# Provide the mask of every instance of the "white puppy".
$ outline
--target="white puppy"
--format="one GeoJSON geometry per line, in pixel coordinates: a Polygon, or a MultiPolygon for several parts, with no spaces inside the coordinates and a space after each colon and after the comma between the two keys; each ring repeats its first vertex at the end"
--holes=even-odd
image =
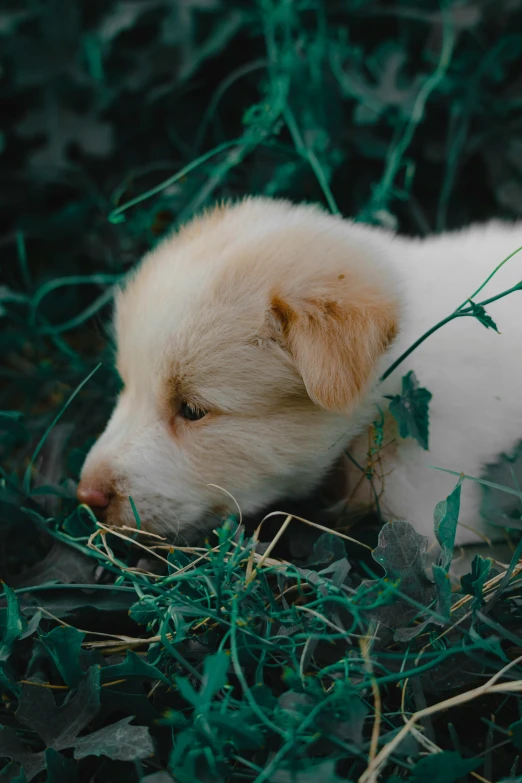
{"type": "MultiPolygon", "coordinates": [[[[457,318],[430,337],[381,385],[378,380],[383,371],[421,335],[466,300],[501,260],[522,244],[522,225],[497,222],[423,240],[397,237],[384,230],[333,217],[314,207],[256,198],[217,208],[192,222],[151,251],[116,296],[117,367],[125,385],[109,423],[86,459],[77,496],[114,524],[134,524],[129,495],[134,500],[144,526],[159,532],[187,535],[216,523],[215,516],[235,510],[232,496],[247,515],[285,498],[288,511],[293,510],[289,499],[310,494],[347,447],[359,463],[367,464],[368,427],[388,405],[385,395],[400,394],[401,376],[413,368],[421,384],[431,391],[429,452],[412,439],[398,439],[387,415],[384,442],[373,472],[384,518],[406,518],[423,534],[432,534],[434,505],[450,493],[456,478],[430,468],[435,465],[476,476],[502,452],[510,452],[522,437],[522,293],[514,293],[487,307],[502,334],[486,329],[474,318],[457,318]]],[[[522,277],[522,252],[503,266],[481,295],[488,298],[516,284],[522,277]]],[[[477,531],[486,528],[479,515],[480,489],[468,481],[463,488],[461,522],[477,531]]],[[[354,466],[349,479],[353,508],[373,501],[372,487],[354,466]]],[[[478,542],[477,534],[461,526],[458,541],[478,542]]]]}

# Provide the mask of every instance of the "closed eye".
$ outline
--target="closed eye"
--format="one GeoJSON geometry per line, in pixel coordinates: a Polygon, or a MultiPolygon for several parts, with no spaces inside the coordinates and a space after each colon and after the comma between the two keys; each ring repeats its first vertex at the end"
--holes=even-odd
{"type": "Polygon", "coordinates": [[[189,421],[195,421],[199,420],[203,418],[207,415],[207,411],[203,410],[198,406],[192,403],[186,402],[188,401],[183,401],[179,411],[179,415],[183,418],[189,421]]]}

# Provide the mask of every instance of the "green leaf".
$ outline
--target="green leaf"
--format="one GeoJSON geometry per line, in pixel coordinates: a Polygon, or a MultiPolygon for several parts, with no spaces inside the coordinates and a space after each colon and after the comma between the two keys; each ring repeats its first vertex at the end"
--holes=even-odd
{"type": "Polygon", "coordinates": [[[263,747],[265,743],[265,739],[262,732],[251,724],[257,719],[249,709],[246,710],[223,713],[212,711],[207,717],[209,724],[219,730],[225,740],[235,739],[239,748],[257,749],[263,747]]]}
{"type": "Polygon", "coordinates": [[[74,761],[66,758],[61,754],[49,747],[45,752],[45,756],[47,775],[46,783],[77,783],[78,779],[78,768],[74,761]]]}
{"type": "Polygon", "coordinates": [[[6,661],[9,658],[14,642],[21,638],[24,630],[24,621],[21,615],[19,605],[18,599],[13,590],[3,583],[3,588],[4,594],[7,604],[7,615],[2,640],[0,647],[0,662],[6,661]]]}
{"type": "MultiPolygon", "coordinates": [[[[99,711],[100,672],[99,667],[93,666],[82,680],[75,692],[70,695],[61,707],[56,707],[51,691],[35,685],[24,685],[16,714],[17,720],[40,736],[46,746],[46,751],[32,754],[22,743],[15,732],[5,726],[0,732],[0,755],[22,763],[29,781],[50,762],[47,754],[50,749],[57,752],[67,748],[74,748],[74,758],[79,759],[94,755],[105,755],[115,760],[126,761],[145,758],[154,753],[154,747],[147,728],[142,726],[130,726],[132,715],[83,737],[77,736],[91,721],[99,711]]],[[[54,770],[66,762],[51,753],[51,762],[54,770]]]]}
{"type": "MultiPolygon", "coordinates": [[[[32,753],[29,749],[25,747],[15,731],[9,727],[5,726],[0,728],[0,758],[10,758],[12,761],[22,765],[22,771],[29,781],[45,767],[45,756],[43,752],[37,753],[32,753]]],[[[10,777],[9,780],[17,779],[10,777]]]]}
{"type": "Polygon", "coordinates": [[[18,698],[20,691],[20,686],[13,677],[5,663],[0,663],[0,696],[1,696],[9,692],[18,698]]]}
{"type": "Polygon", "coordinates": [[[426,388],[419,387],[418,381],[413,371],[409,371],[402,379],[402,394],[390,397],[389,409],[399,425],[399,433],[402,438],[413,437],[423,449],[428,450],[429,434],[429,405],[432,395],[426,388]]]}
{"type": "Polygon", "coordinates": [[[227,673],[230,666],[230,653],[227,651],[220,651],[213,655],[207,655],[204,661],[204,672],[202,686],[199,695],[199,709],[204,710],[208,707],[211,701],[221,690],[227,681],[227,673]]]}
{"type": "Polygon", "coordinates": [[[200,691],[197,692],[187,678],[180,677],[176,678],[176,683],[184,699],[200,712],[206,712],[208,709],[213,698],[223,687],[227,681],[227,672],[230,665],[230,656],[228,652],[220,651],[213,655],[208,655],[204,660],[204,675],[200,691]]]}
{"type": "Polygon", "coordinates": [[[481,759],[463,759],[458,752],[450,751],[446,751],[441,753],[431,754],[427,757],[422,759],[416,764],[408,780],[408,783],[441,783],[455,783],[467,778],[468,773],[478,767],[483,763],[481,759]]]}
{"type": "Polygon", "coordinates": [[[522,750],[522,718],[509,726],[508,730],[512,737],[513,744],[518,750],[522,750]]]}
{"type": "Polygon", "coordinates": [[[452,593],[451,586],[451,581],[448,573],[445,568],[443,568],[437,565],[433,565],[433,575],[437,593],[437,604],[436,609],[439,614],[445,617],[448,621],[450,620],[451,598],[452,593]]]}
{"type": "Polygon", "coordinates": [[[103,667],[101,670],[101,675],[104,680],[109,680],[133,677],[154,680],[160,680],[170,687],[171,683],[157,667],[147,662],[132,651],[128,651],[125,660],[118,664],[103,667]]]}
{"type": "Polygon", "coordinates": [[[129,610],[129,616],[137,623],[141,625],[146,625],[154,620],[158,618],[158,608],[154,598],[147,596],[142,599],[131,606],[129,610]]]}
{"type": "Polygon", "coordinates": [[[310,559],[310,564],[318,564],[333,563],[346,558],[346,548],[343,541],[337,536],[325,532],[321,534],[314,544],[313,549],[313,555],[310,559]]]}
{"type": "Polygon", "coordinates": [[[70,626],[59,626],[48,633],[40,636],[40,640],[53,660],[65,683],[73,689],[77,686],[84,675],[81,665],[82,652],[82,644],[85,634],[70,626]]]}
{"type": "Polygon", "coordinates": [[[197,708],[199,703],[199,695],[187,678],[181,677],[176,677],[176,684],[183,698],[190,704],[195,708],[197,708]]]}
{"type": "Polygon", "coordinates": [[[335,717],[324,717],[324,722],[325,732],[331,733],[343,741],[359,748],[362,748],[364,743],[364,729],[369,710],[368,706],[355,694],[351,690],[349,684],[344,689],[339,692],[338,706],[336,705],[335,717]]]}
{"type": "Polygon", "coordinates": [[[104,755],[114,760],[129,761],[146,758],[154,753],[154,746],[147,727],[129,725],[134,716],[129,716],[115,723],[100,729],[84,737],[76,739],[74,754],[75,759],[80,759],[90,756],[97,756],[104,755]]]}
{"type": "Polygon", "coordinates": [[[364,602],[369,601],[374,605],[380,594],[387,593],[387,598],[383,598],[382,605],[370,610],[372,616],[386,627],[395,631],[399,638],[403,632],[409,638],[418,634],[425,627],[421,624],[404,632],[402,628],[415,618],[419,619],[419,610],[413,605],[402,598],[400,594],[407,596],[423,606],[428,606],[434,598],[434,586],[426,575],[425,566],[428,538],[417,533],[409,523],[401,520],[385,524],[379,534],[378,545],[372,553],[373,558],[383,567],[386,573],[386,579],[362,583],[360,590],[364,602]]]}
{"type": "Polygon", "coordinates": [[[460,478],[457,484],[449,496],[444,500],[439,502],[436,506],[434,512],[434,523],[435,535],[441,548],[440,564],[443,569],[448,569],[452,559],[456,532],[457,528],[460,506],[462,478],[460,478]]]}
{"type": "Polygon", "coordinates": [[[476,319],[488,329],[491,328],[498,333],[498,329],[496,324],[493,320],[487,313],[484,307],[469,300],[469,303],[472,314],[476,319]]]}
{"type": "Polygon", "coordinates": [[[100,672],[99,667],[93,666],[82,680],[75,692],[70,695],[61,707],[56,707],[52,693],[49,689],[31,685],[22,685],[22,693],[16,715],[19,722],[36,732],[48,746],[58,751],[73,746],[77,735],[96,715],[99,708],[100,672]]]}
{"type": "MultiPolygon", "coordinates": [[[[40,736],[47,748],[51,748],[57,751],[74,746],[77,736],[94,717],[99,710],[99,667],[91,667],[75,692],[69,695],[62,707],[56,707],[51,691],[37,685],[23,685],[16,715],[17,720],[40,736]]],[[[22,764],[25,773],[29,781],[46,766],[45,751],[34,753],[24,746],[16,733],[8,727],[3,727],[0,731],[0,757],[7,757],[22,764]]]]}
{"type": "Polygon", "coordinates": [[[500,454],[494,462],[484,465],[480,478],[489,483],[481,485],[482,502],[480,512],[482,517],[490,524],[522,530],[522,510],[521,497],[511,493],[513,487],[522,486],[522,441],[518,441],[512,451],[500,454]]]}
{"type": "Polygon", "coordinates": [[[0,783],[27,783],[27,779],[21,765],[17,763],[8,763],[5,767],[0,770],[0,783]]]}
{"type": "Polygon", "coordinates": [[[76,510],[65,519],[62,525],[63,531],[68,535],[74,538],[87,537],[91,535],[96,530],[95,522],[85,512],[80,509],[74,509],[76,510]]]}
{"type": "Polygon", "coordinates": [[[12,411],[0,410],[0,422],[4,419],[15,421],[19,421],[23,420],[24,416],[23,412],[17,411],[12,411]]]}
{"type": "Polygon", "coordinates": [[[378,545],[372,552],[373,559],[384,568],[387,578],[391,580],[410,581],[424,583],[426,577],[423,564],[428,545],[428,538],[417,533],[408,522],[398,520],[384,525],[379,534],[378,545]]]}
{"type": "Polygon", "coordinates": [[[474,596],[481,606],[484,602],[482,595],[483,586],[487,580],[492,563],[490,558],[483,559],[480,555],[476,555],[473,560],[471,573],[464,575],[461,579],[461,586],[464,593],[474,596]]]}

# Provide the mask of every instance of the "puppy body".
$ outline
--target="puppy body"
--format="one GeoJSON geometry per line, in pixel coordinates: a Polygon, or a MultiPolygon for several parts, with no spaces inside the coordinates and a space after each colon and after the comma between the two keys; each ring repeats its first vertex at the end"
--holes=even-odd
{"type": "MultiPolygon", "coordinates": [[[[423,533],[431,536],[433,528],[433,508],[448,495],[457,478],[431,468],[437,466],[480,478],[486,465],[497,462],[500,453],[511,454],[522,439],[522,292],[516,292],[486,307],[501,333],[485,328],[474,318],[457,318],[432,335],[408,357],[379,388],[384,395],[400,394],[402,375],[413,369],[421,385],[429,389],[433,396],[430,402],[429,451],[422,450],[413,439],[397,439],[397,429],[389,414],[385,418],[384,446],[377,466],[375,488],[382,493],[381,504],[384,518],[404,518],[423,533]]],[[[394,237],[389,246],[389,259],[401,282],[403,309],[400,335],[386,358],[387,367],[424,333],[447,316],[475,292],[501,261],[522,245],[522,223],[493,222],[423,240],[410,240],[394,237]]],[[[479,484],[467,481],[463,484],[457,543],[478,543],[478,532],[494,538],[501,535],[501,529],[491,527],[479,514],[482,490],[479,484]]],[[[509,260],[474,301],[488,299],[515,285],[522,277],[522,252],[509,260]]],[[[367,434],[350,445],[350,453],[364,465],[368,448],[367,434]]],[[[369,503],[371,486],[366,482],[360,486],[357,500],[369,503]]],[[[351,484],[355,486],[357,472],[352,469],[351,484]]]]}
{"type": "MultiPolygon", "coordinates": [[[[381,505],[386,516],[408,518],[422,533],[431,533],[434,505],[452,489],[453,477],[429,469],[432,464],[476,475],[501,452],[509,452],[522,437],[521,295],[514,294],[487,308],[502,332],[500,336],[469,318],[459,318],[429,338],[382,386],[376,382],[384,369],[420,335],[469,297],[500,261],[522,244],[522,225],[494,223],[422,241],[398,238],[385,231],[328,216],[318,209],[263,199],[250,199],[195,220],[148,255],[117,298],[115,323],[118,348],[118,367],[125,386],[109,424],[87,458],[79,490],[80,499],[103,507],[108,522],[133,524],[128,496],[132,496],[144,524],[161,532],[179,533],[188,538],[238,505],[248,515],[281,499],[308,495],[347,447],[358,461],[366,463],[368,425],[387,404],[383,395],[399,393],[401,376],[410,368],[432,393],[429,453],[410,440],[383,444],[377,473],[384,490],[381,505]],[[186,418],[189,411],[206,413],[199,421],[186,418]]],[[[521,257],[515,256],[493,279],[483,295],[492,296],[520,281],[521,257]]],[[[485,527],[478,514],[479,490],[470,483],[464,486],[461,520],[475,529],[485,527]]],[[[355,470],[351,478],[354,505],[371,501],[368,485],[355,470]]],[[[476,534],[462,527],[459,541],[477,541],[476,534]]]]}

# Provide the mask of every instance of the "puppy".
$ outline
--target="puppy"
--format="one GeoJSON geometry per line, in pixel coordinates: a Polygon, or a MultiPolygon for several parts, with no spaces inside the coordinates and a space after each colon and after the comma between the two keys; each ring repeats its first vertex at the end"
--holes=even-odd
{"type": "MultiPolygon", "coordinates": [[[[448,495],[457,479],[429,467],[433,465],[479,477],[485,465],[512,451],[522,436],[522,294],[514,293],[487,307],[502,334],[486,329],[474,318],[457,318],[430,337],[382,384],[378,378],[419,336],[455,309],[472,294],[502,259],[522,245],[522,225],[496,222],[422,240],[397,237],[387,231],[325,214],[320,208],[252,197],[232,206],[219,206],[166,239],[147,255],[114,298],[117,365],[124,386],[108,425],[86,459],[77,496],[113,525],[134,525],[131,496],[145,528],[190,539],[239,506],[244,514],[252,514],[281,501],[310,495],[346,451],[366,469],[370,424],[388,407],[387,395],[400,394],[402,376],[413,368],[421,385],[431,391],[429,452],[411,438],[399,439],[389,414],[385,414],[384,441],[373,463],[374,487],[351,462],[348,503],[353,509],[371,505],[378,494],[383,519],[406,518],[423,534],[432,535],[434,505],[448,495]]],[[[458,543],[478,542],[488,523],[479,514],[480,487],[470,481],[463,485],[458,543]]],[[[488,298],[516,284],[522,277],[522,252],[505,264],[483,292],[488,298]]]]}

